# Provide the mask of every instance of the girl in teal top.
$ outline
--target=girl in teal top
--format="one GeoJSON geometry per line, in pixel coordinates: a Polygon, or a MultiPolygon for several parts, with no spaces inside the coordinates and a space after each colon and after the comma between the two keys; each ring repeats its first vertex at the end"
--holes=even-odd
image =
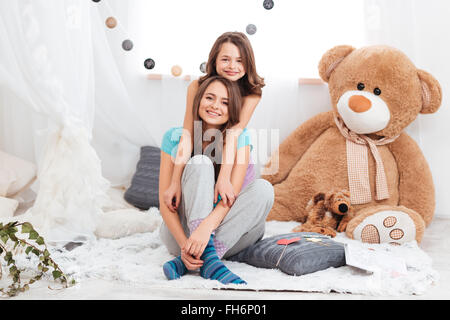
{"type": "Polygon", "coordinates": [[[221,258],[230,256],[253,244],[263,236],[266,217],[270,210],[273,202],[273,189],[270,183],[261,179],[254,179],[253,165],[249,165],[251,146],[250,135],[245,129],[238,138],[236,160],[231,173],[231,184],[237,197],[232,207],[226,206],[220,199],[214,204],[214,187],[220,168],[227,129],[239,122],[241,99],[239,88],[234,82],[219,76],[207,78],[200,86],[193,102],[193,116],[196,126],[194,130],[194,150],[183,171],[181,180],[182,196],[179,207],[174,210],[161,200],[163,196],[161,190],[166,190],[170,183],[176,160],[182,128],[173,128],[165,133],[162,144],[159,188],[160,200],[160,211],[164,221],[160,229],[161,239],[168,249],[176,258],[164,264],[163,270],[168,280],[177,279],[190,270],[200,269],[200,275],[205,278],[217,280],[223,283],[246,283],[241,278],[234,274],[221,262],[221,258]]]}
{"type": "MultiPolygon", "coordinates": [[[[183,130],[183,127],[173,127],[167,131],[163,137],[162,143],[161,150],[169,155],[175,160],[178,148],[178,147],[183,130]]],[[[253,148],[250,138],[250,134],[247,128],[245,128],[238,138],[237,145],[237,150],[246,146],[250,146],[250,153],[253,148]]],[[[255,169],[253,163],[249,163],[247,169],[243,184],[241,189],[243,189],[251,182],[255,179],[255,169]]],[[[214,204],[215,207],[218,202],[222,199],[220,195],[218,195],[218,199],[214,204]]],[[[217,182],[217,175],[215,180],[217,182]]]]}

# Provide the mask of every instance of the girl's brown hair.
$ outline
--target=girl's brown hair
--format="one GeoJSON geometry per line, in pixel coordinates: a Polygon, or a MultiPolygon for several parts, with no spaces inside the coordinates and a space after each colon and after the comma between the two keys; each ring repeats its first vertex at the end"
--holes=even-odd
{"type": "Polygon", "coordinates": [[[245,97],[246,96],[253,94],[260,96],[262,95],[262,88],[265,86],[264,79],[257,74],[253,50],[249,40],[246,35],[240,32],[226,32],[219,37],[215,42],[210,52],[206,68],[206,75],[202,77],[198,80],[199,84],[200,84],[208,78],[217,74],[216,67],[216,60],[223,44],[228,42],[237,46],[240,52],[243,62],[245,70],[245,75],[240,79],[237,82],[241,91],[241,95],[245,97]]]}
{"type": "MultiPolygon", "coordinates": [[[[226,131],[235,125],[240,122],[240,115],[242,104],[242,97],[237,83],[220,76],[213,76],[204,80],[200,85],[194,98],[193,105],[193,115],[194,123],[199,120],[202,124],[202,120],[199,115],[200,102],[210,84],[216,81],[221,82],[226,87],[228,95],[228,114],[229,118],[228,121],[219,128],[222,135],[222,144],[217,144],[220,141],[214,141],[211,143],[216,143],[215,147],[216,155],[219,151],[219,158],[222,159],[222,154],[223,146],[226,140],[226,131]]],[[[198,150],[202,150],[203,134],[203,124],[202,126],[202,133],[200,136],[194,132],[194,146],[193,153],[198,150]]],[[[215,177],[217,180],[220,168],[220,164],[218,164],[213,161],[215,169],[215,177]]]]}

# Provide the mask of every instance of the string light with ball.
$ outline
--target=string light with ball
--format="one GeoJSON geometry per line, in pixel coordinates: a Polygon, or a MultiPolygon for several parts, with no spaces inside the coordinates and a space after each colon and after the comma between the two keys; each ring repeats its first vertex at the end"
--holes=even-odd
{"type": "Polygon", "coordinates": [[[254,35],[256,33],[257,29],[255,25],[253,24],[249,24],[248,26],[247,24],[246,30],[247,34],[252,35],[254,35]]]}
{"type": "Polygon", "coordinates": [[[146,69],[153,69],[155,66],[155,61],[153,59],[149,58],[144,61],[144,65],[146,69]]]}
{"type": "Polygon", "coordinates": [[[267,10],[271,10],[274,6],[274,1],[272,0],[264,0],[263,3],[263,7],[267,10]]]}
{"type": "Polygon", "coordinates": [[[172,75],[176,77],[180,76],[182,73],[182,68],[178,65],[174,65],[171,70],[172,75]]]}
{"type": "MultiPolygon", "coordinates": [[[[113,16],[109,16],[105,21],[106,27],[110,29],[115,29],[118,25],[117,19],[113,16]]],[[[131,39],[124,39],[121,45],[124,51],[131,51],[135,45],[131,39]]],[[[150,70],[154,68],[156,64],[152,58],[146,58],[143,64],[146,69],[150,70]]],[[[179,65],[175,65],[171,68],[171,72],[174,77],[179,77],[182,73],[182,69],[179,65]]],[[[254,35],[257,31],[257,27],[253,24],[248,24],[246,27],[246,33],[250,35],[254,35]]],[[[274,0],[263,0],[263,7],[267,10],[271,10],[274,6],[274,0]]],[[[202,73],[206,73],[206,62],[201,63],[199,68],[202,73]]],[[[91,0],[95,3],[98,3],[102,0],[91,0]]],[[[106,6],[111,10],[108,5],[106,6]]]]}
{"type": "Polygon", "coordinates": [[[111,29],[115,28],[117,25],[117,20],[113,17],[108,17],[105,22],[106,26],[111,29]]]}
{"type": "Polygon", "coordinates": [[[122,42],[122,48],[126,51],[130,51],[132,50],[134,45],[132,41],[128,39],[122,42]]]}
{"type": "MultiPolygon", "coordinates": [[[[111,14],[106,18],[105,23],[106,27],[110,29],[115,29],[118,25],[121,27],[124,34],[127,34],[126,30],[124,30],[122,26],[118,24],[118,20],[111,14]]],[[[121,46],[124,51],[129,51],[133,50],[134,46],[134,42],[130,39],[126,39],[122,41],[121,46]]],[[[154,68],[156,63],[155,62],[152,58],[147,58],[144,62],[144,67],[149,70],[154,68]]],[[[106,1],[104,2],[103,2],[108,10],[112,13],[112,11],[106,1]]],[[[91,0],[95,3],[98,3],[102,0],[91,0]]]]}
{"type": "Polygon", "coordinates": [[[202,73],[206,73],[206,62],[205,62],[201,63],[201,64],[199,68],[202,73]]]}

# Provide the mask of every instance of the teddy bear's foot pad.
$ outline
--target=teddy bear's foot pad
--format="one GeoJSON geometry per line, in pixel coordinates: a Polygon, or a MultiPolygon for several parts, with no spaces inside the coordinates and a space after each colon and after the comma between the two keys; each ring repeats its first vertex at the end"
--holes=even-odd
{"type": "Polygon", "coordinates": [[[365,218],[355,229],[353,232],[354,239],[356,239],[366,243],[385,243],[400,244],[412,241],[414,241],[416,237],[416,228],[414,222],[408,214],[398,211],[381,211],[365,218]]]}

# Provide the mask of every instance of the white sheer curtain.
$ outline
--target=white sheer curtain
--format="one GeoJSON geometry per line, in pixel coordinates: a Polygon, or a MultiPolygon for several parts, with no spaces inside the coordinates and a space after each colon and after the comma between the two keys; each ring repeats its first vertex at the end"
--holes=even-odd
{"type": "MultiPolygon", "coordinates": [[[[106,39],[97,9],[92,1],[76,0],[24,0],[14,1],[0,0],[0,92],[2,96],[2,122],[11,128],[11,133],[3,131],[3,141],[20,142],[21,129],[31,126],[31,130],[24,130],[23,137],[30,133],[35,143],[28,141],[27,145],[33,149],[35,154],[27,153],[25,157],[38,163],[38,190],[34,206],[20,219],[28,220],[50,241],[90,240],[95,238],[94,233],[103,212],[102,208],[111,204],[107,193],[110,183],[102,174],[102,164],[91,144],[95,113],[97,112],[96,120],[109,129],[108,143],[102,144],[99,149],[118,152],[126,159],[130,156],[136,158],[140,146],[155,143],[148,131],[141,125],[141,119],[133,115],[133,107],[122,81],[106,39]],[[25,112],[25,116],[18,117],[17,109],[25,112]]],[[[121,167],[116,164],[104,167],[111,169],[115,167],[120,176],[121,167]]],[[[126,163],[127,172],[131,164],[126,163]]]]}
{"type": "Polygon", "coordinates": [[[90,34],[89,9],[86,2],[73,0],[55,1],[12,1],[1,0],[0,5],[0,41],[2,49],[0,53],[0,83],[2,90],[11,92],[27,106],[29,111],[33,110],[48,119],[48,130],[45,135],[47,140],[39,162],[38,178],[39,182],[39,191],[33,208],[25,215],[45,237],[51,241],[82,239],[92,238],[97,224],[97,219],[103,205],[107,199],[106,193],[109,183],[102,177],[100,162],[89,143],[92,129],[94,112],[92,42],[90,34]]]}
{"type": "Polygon", "coordinates": [[[436,216],[450,217],[450,199],[448,195],[450,188],[450,143],[448,129],[448,124],[450,120],[450,114],[448,94],[450,87],[450,63],[448,59],[450,55],[450,44],[447,40],[450,27],[450,22],[448,18],[450,14],[450,2],[445,0],[411,0],[407,1],[397,0],[366,0],[365,7],[367,44],[387,44],[398,48],[407,54],[418,68],[428,71],[440,82],[443,94],[443,99],[441,107],[435,114],[427,115],[419,115],[416,120],[407,130],[419,144],[424,153],[431,168],[436,189],[436,216]]]}
{"type": "MultiPolygon", "coordinates": [[[[126,186],[130,181],[139,157],[140,147],[148,145],[156,146],[158,141],[154,138],[159,129],[159,123],[158,114],[144,115],[138,110],[142,104],[149,109],[150,103],[146,100],[141,104],[137,103],[135,93],[136,89],[147,90],[141,85],[149,85],[146,81],[135,75],[127,76],[126,69],[127,61],[135,52],[125,52],[121,47],[121,43],[124,39],[124,32],[113,32],[105,27],[104,21],[111,9],[105,1],[101,6],[92,2],[90,6],[92,14],[91,20],[92,26],[91,30],[92,34],[95,82],[95,119],[92,143],[102,162],[102,173],[110,181],[113,186],[126,186]]],[[[127,6],[122,6],[120,12],[127,13],[127,6]]]]}

